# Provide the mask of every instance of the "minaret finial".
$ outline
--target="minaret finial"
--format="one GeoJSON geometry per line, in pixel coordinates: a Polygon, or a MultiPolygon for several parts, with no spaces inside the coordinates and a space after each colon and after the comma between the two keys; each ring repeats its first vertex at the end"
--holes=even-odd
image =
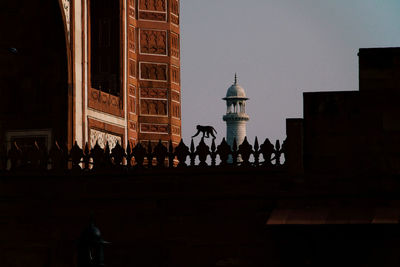
{"type": "Polygon", "coordinates": [[[234,84],[237,84],[237,73],[235,71],[234,84]]]}

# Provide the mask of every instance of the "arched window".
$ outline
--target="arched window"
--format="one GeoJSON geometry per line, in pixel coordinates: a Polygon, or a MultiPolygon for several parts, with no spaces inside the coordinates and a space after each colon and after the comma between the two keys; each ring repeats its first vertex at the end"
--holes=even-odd
{"type": "Polygon", "coordinates": [[[121,57],[120,53],[121,49],[120,26],[120,0],[90,0],[90,63],[91,87],[111,94],[117,96],[121,96],[121,57]]]}

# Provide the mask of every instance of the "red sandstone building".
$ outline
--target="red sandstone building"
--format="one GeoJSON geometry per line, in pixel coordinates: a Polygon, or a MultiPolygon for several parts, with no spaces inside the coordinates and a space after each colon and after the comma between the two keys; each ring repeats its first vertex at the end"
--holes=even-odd
{"type": "Polygon", "coordinates": [[[21,1],[6,0],[2,2],[0,21],[0,100],[0,142],[9,144],[15,140],[22,144],[32,143],[34,139],[48,147],[57,140],[71,145],[75,139],[81,146],[87,141],[92,147],[97,140],[102,146],[108,141],[113,145],[118,141],[125,146],[128,141],[133,143],[163,140],[166,144],[170,139],[176,145],[181,139],[180,82],[180,59],[179,0],[43,0],[40,5],[32,1],[25,0],[21,1]]]}

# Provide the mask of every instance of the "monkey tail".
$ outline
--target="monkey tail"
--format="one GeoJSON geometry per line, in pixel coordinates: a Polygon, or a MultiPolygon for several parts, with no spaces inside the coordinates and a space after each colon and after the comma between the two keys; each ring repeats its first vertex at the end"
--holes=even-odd
{"type": "Polygon", "coordinates": [[[212,129],[217,135],[217,131],[213,128],[212,129]]]}

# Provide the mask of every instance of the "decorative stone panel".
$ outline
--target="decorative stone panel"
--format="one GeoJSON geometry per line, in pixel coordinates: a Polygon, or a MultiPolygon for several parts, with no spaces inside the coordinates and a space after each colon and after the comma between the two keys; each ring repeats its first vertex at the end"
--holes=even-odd
{"type": "Polygon", "coordinates": [[[139,19],[146,20],[161,21],[165,22],[167,19],[167,1],[165,0],[139,0],[139,19]]]}
{"type": "Polygon", "coordinates": [[[140,32],[140,53],[143,54],[166,55],[167,55],[167,32],[162,30],[155,30],[141,29],[140,32]]]}
{"type": "Polygon", "coordinates": [[[111,150],[118,142],[121,144],[122,144],[122,140],[121,136],[119,136],[109,133],[94,129],[90,129],[90,143],[92,147],[96,144],[96,141],[102,149],[103,148],[104,148],[106,143],[108,142],[111,150]]]}
{"type": "Polygon", "coordinates": [[[139,0],[139,10],[143,10],[157,12],[166,12],[167,8],[166,10],[167,5],[166,0],[139,0]]]}
{"type": "Polygon", "coordinates": [[[175,15],[171,15],[171,22],[174,24],[179,25],[179,17],[173,16],[175,15]]]}
{"type": "Polygon", "coordinates": [[[135,50],[135,29],[133,25],[129,25],[128,32],[128,46],[129,50],[134,52],[135,50]]]}
{"type": "Polygon", "coordinates": [[[140,62],[140,79],[144,80],[163,81],[167,81],[167,64],[158,63],[154,63],[140,62]]]}
{"type": "Polygon", "coordinates": [[[129,59],[129,76],[132,77],[136,77],[136,63],[133,59],[129,59]]]}
{"type": "Polygon", "coordinates": [[[178,15],[179,17],[179,4],[178,0],[171,0],[171,13],[175,15],[178,15]]]}
{"type": "Polygon", "coordinates": [[[140,88],[140,97],[143,98],[157,98],[164,99],[166,100],[168,96],[168,93],[166,88],[140,88]]]}
{"type": "Polygon", "coordinates": [[[175,66],[171,66],[171,79],[173,83],[180,84],[180,72],[179,68],[175,66]]]}
{"type": "Polygon", "coordinates": [[[166,21],[166,14],[162,13],[143,12],[142,12],[142,10],[139,14],[139,18],[145,20],[163,21],[162,22],[166,21]]]}
{"type": "Polygon", "coordinates": [[[180,94],[178,92],[174,91],[172,91],[171,94],[171,100],[176,102],[179,103],[180,103],[180,94]]]}
{"type": "Polygon", "coordinates": [[[120,97],[109,94],[93,88],[89,88],[88,101],[88,106],[93,109],[111,114],[122,117],[124,117],[123,106],[122,101],[120,97]]]}
{"type": "Polygon", "coordinates": [[[175,33],[171,32],[170,34],[171,44],[171,56],[176,57],[174,58],[179,58],[180,56],[180,42],[179,35],[175,33]]]}
{"type": "Polygon", "coordinates": [[[136,114],[136,98],[134,97],[129,96],[128,101],[129,108],[129,112],[136,114]]]}
{"type": "Polygon", "coordinates": [[[168,104],[167,100],[163,100],[145,99],[140,99],[140,114],[143,115],[163,116],[167,116],[168,114],[168,104]]]}
{"type": "Polygon", "coordinates": [[[128,13],[130,17],[135,18],[135,1],[133,0],[129,0],[128,5],[128,13]]]}
{"type": "Polygon", "coordinates": [[[136,95],[136,87],[133,85],[129,85],[129,92],[128,92],[130,96],[131,96],[135,97],[136,95]]]}
{"type": "Polygon", "coordinates": [[[141,123],[140,126],[140,132],[142,133],[146,133],[163,134],[169,134],[169,128],[168,124],[159,124],[145,123],[141,123]]]}
{"type": "Polygon", "coordinates": [[[171,0],[170,3],[171,3],[170,12],[171,16],[170,17],[171,22],[176,25],[179,25],[179,2],[176,0],[171,0]]]}
{"type": "Polygon", "coordinates": [[[178,103],[172,102],[172,116],[179,119],[181,118],[180,104],[178,103]]]}

